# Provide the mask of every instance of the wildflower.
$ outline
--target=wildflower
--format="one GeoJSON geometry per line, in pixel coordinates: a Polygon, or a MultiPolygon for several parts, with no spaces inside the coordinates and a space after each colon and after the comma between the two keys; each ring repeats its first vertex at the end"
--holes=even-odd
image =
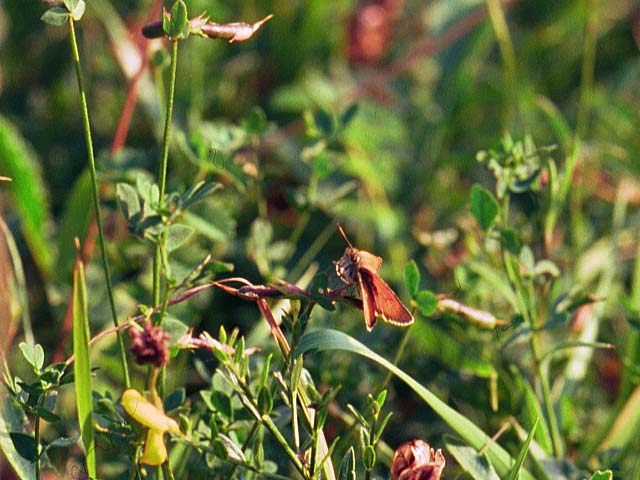
{"type": "Polygon", "coordinates": [[[148,364],[152,364],[158,368],[166,365],[169,360],[169,350],[168,345],[170,338],[169,334],[159,326],[154,326],[149,319],[143,326],[141,330],[134,325],[129,329],[132,343],[130,349],[135,358],[136,363],[141,365],[148,364]]]}
{"type": "Polygon", "coordinates": [[[418,439],[406,443],[397,448],[394,454],[391,467],[391,476],[392,480],[440,480],[445,464],[445,458],[440,448],[436,450],[430,447],[430,445],[422,440],[418,439]]]}
{"type": "Polygon", "coordinates": [[[160,465],[167,460],[168,456],[167,450],[164,438],[164,434],[168,432],[178,434],[180,433],[179,427],[176,421],[166,415],[160,406],[158,407],[144,397],[144,395],[135,389],[128,389],[122,394],[121,403],[127,414],[140,424],[149,429],[145,441],[143,454],[140,459],[140,463],[155,466],[160,465]]]}

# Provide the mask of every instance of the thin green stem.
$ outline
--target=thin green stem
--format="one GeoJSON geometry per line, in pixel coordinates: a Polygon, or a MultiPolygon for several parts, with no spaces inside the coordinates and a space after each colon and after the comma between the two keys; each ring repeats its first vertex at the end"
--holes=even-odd
{"type": "MultiPolygon", "coordinates": [[[[79,54],[75,32],[74,20],[70,14],[68,23],[70,34],[70,40],[82,111],[84,131],[87,147],[90,174],[92,185],[92,193],[99,241],[110,307],[114,325],[117,329],[119,325],[116,311],[112,283],[103,230],[103,222],[100,208],[99,189],[97,178],[96,168],[88,109],[81,69],[79,54]]],[[[126,357],[124,342],[121,332],[117,330],[117,335],[123,372],[126,388],[130,388],[130,380],[126,357]]]]}
{"type": "Polygon", "coordinates": [[[159,173],[159,182],[160,198],[163,199],[165,192],[169,149],[170,143],[171,125],[175,93],[176,75],[177,69],[178,39],[171,39],[171,55],[170,78],[167,107],[166,112],[163,139],[163,147],[161,163],[159,173]]]}
{"type": "MultiPolygon", "coordinates": [[[[538,379],[539,379],[543,403],[548,422],[551,438],[553,448],[556,458],[561,459],[564,457],[564,443],[561,434],[558,419],[556,415],[551,394],[551,390],[548,376],[548,372],[543,366],[539,359],[541,355],[537,342],[531,342],[533,352],[535,359],[538,379]]],[[[535,335],[531,338],[537,338],[535,335]]]]}
{"type": "MultiPolygon", "coordinates": [[[[533,360],[533,368],[540,386],[543,406],[551,437],[554,453],[557,458],[562,458],[564,449],[558,421],[551,396],[551,390],[547,371],[542,362],[543,353],[541,347],[540,326],[537,320],[536,309],[533,303],[534,293],[530,282],[526,292],[520,274],[516,271],[511,261],[511,254],[503,249],[502,256],[503,264],[512,288],[516,296],[520,313],[525,321],[531,328],[530,347],[533,360]]],[[[502,203],[502,218],[506,221],[508,217],[510,198],[506,195],[502,203]]]]}
{"type": "Polygon", "coordinates": [[[300,474],[305,478],[307,478],[307,473],[305,470],[304,466],[294,451],[290,447],[287,441],[278,429],[269,416],[265,414],[261,416],[262,423],[276,440],[284,451],[300,474]]]}
{"type": "Polygon", "coordinates": [[[636,461],[632,475],[631,480],[640,480],[640,456],[638,456],[636,461]]]}
{"type": "Polygon", "coordinates": [[[169,461],[167,460],[163,465],[163,473],[166,479],[171,480],[175,480],[171,466],[169,461]]]}
{"type": "Polygon", "coordinates": [[[590,111],[593,86],[596,55],[596,49],[598,9],[597,1],[593,0],[585,0],[585,31],[583,45],[583,59],[581,69],[581,76],[580,93],[576,125],[576,137],[581,140],[586,134],[588,127],[588,120],[590,111]]]}
{"type": "Polygon", "coordinates": [[[507,123],[510,123],[515,106],[517,112],[517,104],[515,92],[516,84],[516,61],[515,50],[510,35],[505,15],[499,0],[487,0],[486,2],[490,20],[500,48],[504,71],[504,80],[507,103],[505,110],[507,123]]]}
{"type": "MultiPolygon", "coordinates": [[[[624,357],[630,365],[636,365],[640,349],[640,336],[634,328],[628,328],[628,334],[625,346],[624,357]]],[[[640,242],[638,242],[636,253],[634,270],[630,296],[631,303],[634,309],[640,309],[640,242]]],[[[624,368],[622,374],[618,397],[616,404],[620,409],[631,392],[633,387],[633,377],[628,368],[624,368]]],[[[635,238],[640,238],[637,233],[635,238]]]]}
{"type": "Polygon", "coordinates": [[[40,471],[41,463],[40,458],[41,454],[40,435],[40,417],[36,410],[34,422],[34,437],[36,448],[36,459],[35,466],[36,480],[40,480],[40,471]]]}
{"type": "MultiPolygon", "coordinates": [[[[159,202],[163,204],[166,187],[166,182],[172,118],[175,92],[177,66],[178,44],[178,39],[173,38],[171,41],[171,58],[169,88],[164,127],[162,155],[158,177],[159,181],[159,202]]],[[[153,303],[157,305],[160,301],[160,294],[161,274],[162,266],[161,245],[156,245],[153,262],[153,303]]]]}
{"type": "MultiPolygon", "coordinates": [[[[243,452],[247,450],[250,444],[258,430],[260,423],[255,421],[252,426],[241,448],[243,452]]],[[[228,478],[232,479],[239,464],[234,464],[229,473],[228,478]]]]}
{"type": "Polygon", "coordinates": [[[261,414],[251,392],[247,387],[231,369],[227,369],[233,380],[233,382],[239,390],[239,398],[242,404],[255,419],[268,430],[298,471],[304,478],[308,477],[304,466],[295,452],[289,445],[287,441],[277,427],[273,422],[268,414],[261,414]]]}
{"type": "MultiPolygon", "coordinates": [[[[406,347],[410,338],[412,329],[411,328],[407,328],[399,344],[394,357],[393,362],[394,365],[398,365],[404,353],[406,347]]],[[[393,374],[389,371],[388,371],[381,384],[377,389],[378,393],[382,391],[386,388],[389,383],[391,379],[393,374]]]]}

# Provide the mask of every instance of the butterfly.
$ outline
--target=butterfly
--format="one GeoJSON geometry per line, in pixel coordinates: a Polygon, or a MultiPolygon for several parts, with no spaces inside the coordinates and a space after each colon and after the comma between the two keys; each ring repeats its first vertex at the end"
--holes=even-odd
{"type": "Polygon", "coordinates": [[[385,321],[394,325],[407,326],[413,323],[414,319],[412,315],[388,284],[377,274],[382,264],[382,259],[372,253],[354,248],[348,239],[342,227],[338,223],[338,229],[348,245],[341,259],[335,262],[337,276],[345,283],[349,285],[357,285],[362,303],[365,325],[368,331],[372,330],[376,322],[376,317],[380,317],[385,321]]]}

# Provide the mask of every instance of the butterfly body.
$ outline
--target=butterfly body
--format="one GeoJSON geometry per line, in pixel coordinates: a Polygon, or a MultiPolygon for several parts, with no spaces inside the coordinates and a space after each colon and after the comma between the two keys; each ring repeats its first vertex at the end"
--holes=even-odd
{"type": "Polygon", "coordinates": [[[414,321],[413,317],[389,285],[377,274],[382,264],[382,259],[372,253],[349,246],[340,260],[336,262],[336,272],[339,278],[347,284],[357,286],[361,297],[366,327],[368,331],[372,330],[378,317],[389,323],[402,326],[410,325],[414,321]]]}

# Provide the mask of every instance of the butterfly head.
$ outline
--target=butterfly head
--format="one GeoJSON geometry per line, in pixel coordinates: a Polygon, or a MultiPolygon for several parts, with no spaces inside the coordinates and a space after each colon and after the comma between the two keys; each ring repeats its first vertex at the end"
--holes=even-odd
{"type": "Polygon", "coordinates": [[[336,267],[336,272],[339,278],[344,282],[351,285],[357,283],[358,268],[358,264],[360,260],[359,255],[359,251],[356,249],[351,247],[347,247],[343,256],[335,263],[336,267]]]}

